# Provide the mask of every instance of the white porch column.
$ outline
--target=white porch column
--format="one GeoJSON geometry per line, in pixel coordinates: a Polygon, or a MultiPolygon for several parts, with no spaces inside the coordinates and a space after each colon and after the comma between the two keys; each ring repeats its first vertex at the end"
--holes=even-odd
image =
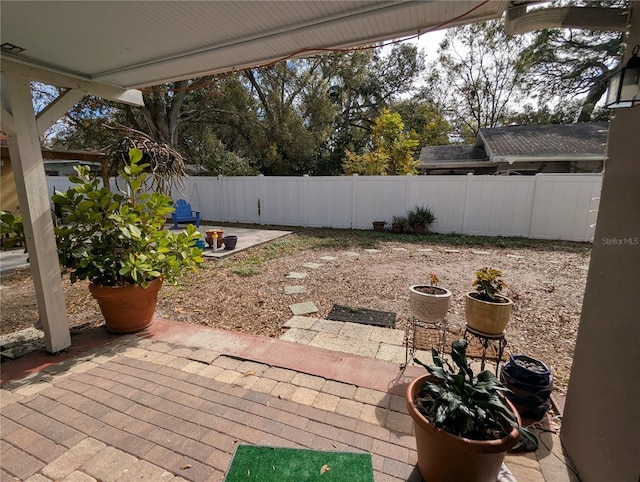
{"type": "MultiPolygon", "coordinates": [[[[640,313],[640,107],[612,110],[608,146],[608,158],[606,162],[591,259],[561,433],[561,438],[582,482],[600,481],[638,482],[640,474],[640,313]]],[[[631,25],[625,61],[629,58],[634,45],[640,43],[640,3],[630,2],[633,8],[631,25]]]]}
{"type": "Polygon", "coordinates": [[[12,132],[7,132],[9,150],[24,227],[31,269],[41,321],[45,334],[46,349],[50,352],[58,352],[70,346],[71,342],[57,253],[47,188],[36,119],[34,114],[29,79],[13,72],[3,70],[3,109],[12,116],[11,124],[12,132]]]}

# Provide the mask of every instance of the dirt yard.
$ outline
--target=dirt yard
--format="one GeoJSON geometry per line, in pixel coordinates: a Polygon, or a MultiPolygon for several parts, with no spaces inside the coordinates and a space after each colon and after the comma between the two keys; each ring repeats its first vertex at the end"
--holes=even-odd
{"type": "MultiPolygon", "coordinates": [[[[557,390],[566,389],[578,327],[589,259],[589,244],[548,242],[500,242],[490,239],[477,242],[470,238],[452,240],[441,236],[414,237],[399,235],[356,235],[333,230],[298,230],[295,234],[270,243],[241,252],[224,261],[208,259],[197,274],[190,274],[178,287],[166,286],[162,289],[156,315],[174,320],[275,337],[283,332],[282,326],[292,315],[288,305],[311,300],[320,311],[312,316],[324,318],[335,304],[395,312],[397,316],[397,327],[402,329],[409,316],[409,285],[428,282],[430,272],[438,273],[441,286],[450,289],[453,295],[449,319],[454,334],[462,332],[464,325],[464,293],[471,291],[475,270],[483,266],[501,269],[509,286],[505,294],[513,300],[514,308],[507,331],[509,353],[524,353],[539,359],[551,367],[557,390]],[[284,286],[305,285],[306,294],[284,295],[284,286]],[[309,275],[303,280],[286,279],[288,272],[303,272],[309,275]],[[308,261],[324,265],[317,269],[302,267],[308,261]],[[325,256],[333,256],[335,260],[321,260],[325,256]],[[348,256],[346,252],[356,252],[359,256],[348,256]],[[366,252],[373,247],[379,252],[366,252]]],[[[1,333],[8,333],[31,326],[39,318],[29,269],[20,269],[2,277],[1,304],[1,333]]],[[[64,285],[68,314],[75,332],[101,323],[101,316],[83,281],[72,286],[65,277],[64,285]]]]}

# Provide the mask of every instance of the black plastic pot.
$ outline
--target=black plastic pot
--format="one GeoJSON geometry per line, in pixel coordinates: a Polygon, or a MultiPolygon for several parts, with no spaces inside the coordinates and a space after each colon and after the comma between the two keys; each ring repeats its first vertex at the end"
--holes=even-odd
{"type": "Polygon", "coordinates": [[[232,250],[236,248],[237,238],[238,240],[237,236],[231,235],[230,236],[226,236],[223,238],[224,248],[226,250],[232,250]]]}

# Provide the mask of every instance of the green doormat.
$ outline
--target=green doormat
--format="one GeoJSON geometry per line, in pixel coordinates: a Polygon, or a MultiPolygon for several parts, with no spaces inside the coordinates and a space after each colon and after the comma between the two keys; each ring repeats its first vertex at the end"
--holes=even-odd
{"type": "Polygon", "coordinates": [[[261,446],[238,445],[225,478],[225,482],[243,482],[247,481],[266,482],[296,482],[319,481],[361,482],[374,482],[371,458],[371,454],[328,451],[317,451],[302,449],[280,448],[261,446]]]}

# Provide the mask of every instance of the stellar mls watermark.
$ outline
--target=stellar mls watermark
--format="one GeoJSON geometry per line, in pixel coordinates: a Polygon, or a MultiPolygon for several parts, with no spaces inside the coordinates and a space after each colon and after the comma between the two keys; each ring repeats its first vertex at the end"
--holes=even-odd
{"type": "Polygon", "coordinates": [[[609,238],[603,237],[602,242],[603,245],[617,245],[615,246],[626,245],[635,246],[640,245],[640,237],[622,237],[624,238],[613,237],[609,238]]]}

